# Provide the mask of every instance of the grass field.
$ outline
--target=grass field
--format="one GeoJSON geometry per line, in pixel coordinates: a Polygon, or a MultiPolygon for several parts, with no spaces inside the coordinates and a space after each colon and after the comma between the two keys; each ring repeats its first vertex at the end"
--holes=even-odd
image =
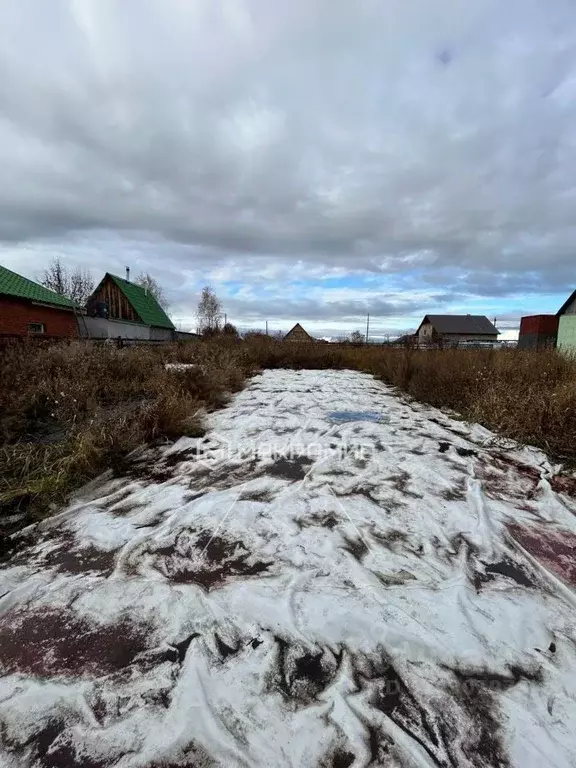
{"type": "Polygon", "coordinates": [[[576,362],[552,351],[534,352],[511,350],[416,350],[399,348],[311,344],[288,344],[259,337],[249,341],[215,340],[193,344],[119,349],[75,343],[43,347],[20,345],[5,349],[0,364],[0,455],[1,459],[0,504],[5,532],[56,511],[72,490],[142,445],[202,433],[202,411],[225,405],[230,393],[241,389],[246,378],[261,368],[353,369],[369,373],[423,402],[456,411],[466,420],[478,422],[508,437],[540,447],[552,455],[570,463],[576,458],[576,362]],[[166,370],[166,362],[196,363],[198,369],[166,370]]]}

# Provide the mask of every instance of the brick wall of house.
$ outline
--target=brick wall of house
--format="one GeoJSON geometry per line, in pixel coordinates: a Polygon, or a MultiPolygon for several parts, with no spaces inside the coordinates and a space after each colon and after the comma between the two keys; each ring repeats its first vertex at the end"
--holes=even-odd
{"type": "Polygon", "coordinates": [[[28,301],[13,299],[6,297],[0,297],[0,334],[24,336],[29,336],[28,323],[43,323],[45,327],[45,336],[54,336],[68,338],[78,336],[76,317],[72,311],[38,305],[28,301]]]}

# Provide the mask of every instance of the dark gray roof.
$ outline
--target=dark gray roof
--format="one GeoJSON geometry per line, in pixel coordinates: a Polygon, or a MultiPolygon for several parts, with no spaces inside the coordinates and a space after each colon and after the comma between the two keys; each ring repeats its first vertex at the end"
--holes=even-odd
{"type": "Polygon", "coordinates": [[[430,322],[436,331],[441,334],[473,334],[498,335],[499,331],[485,316],[465,315],[426,315],[422,323],[430,322]]]}

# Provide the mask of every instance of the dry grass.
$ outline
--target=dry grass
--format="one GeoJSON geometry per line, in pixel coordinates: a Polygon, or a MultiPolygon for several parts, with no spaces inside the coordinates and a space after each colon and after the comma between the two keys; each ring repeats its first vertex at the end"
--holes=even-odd
{"type": "Polygon", "coordinates": [[[19,345],[5,349],[0,364],[0,512],[9,531],[11,517],[17,527],[46,515],[63,503],[70,492],[118,459],[141,446],[182,436],[202,434],[201,411],[223,405],[229,393],[241,387],[249,369],[246,356],[239,351],[201,344],[192,349],[175,345],[121,349],[78,343],[42,347],[19,345]],[[197,370],[166,371],[165,362],[191,360],[199,366],[197,370]]]}
{"type": "Polygon", "coordinates": [[[22,345],[5,350],[0,361],[0,516],[4,516],[6,532],[12,515],[18,526],[44,516],[60,506],[72,490],[136,448],[151,443],[202,434],[201,411],[224,405],[229,393],[241,388],[246,377],[259,368],[348,368],[367,372],[422,401],[459,412],[466,419],[477,421],[502,434],[536,446],[572,462],[576,459],[576,362],[552,351],[542,352],[471,350],[419,350],[381,347],[287,343],[259,338],[244,342],[226,338],[191,344],[119,349],[80,343],[60,344],[44,348],[22,345]],[[196,363],[196,370],[166,371],[165,362],[196,363]]]}

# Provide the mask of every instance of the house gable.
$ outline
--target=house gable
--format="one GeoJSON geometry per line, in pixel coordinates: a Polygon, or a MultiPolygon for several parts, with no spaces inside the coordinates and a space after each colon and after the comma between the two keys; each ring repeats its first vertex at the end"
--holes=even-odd
{"type": "Polygon", "coordinates": [[[283,341],[298,342],[313,342],[314,338],[310,336],[300,324],[301,323],[296,323],[296,325],[284,336],[283,341]]]}
{"type": "Polygon", "coordinates": [[[174,330],[174,326],[164,311],[149,290],[112,274],[107,273],[88,301],[88,308],[89,314],[94,313],[98,304],[104,301],[107,305],[109,319],[124,320],[140,323],[148,326],[174,330]]]}

